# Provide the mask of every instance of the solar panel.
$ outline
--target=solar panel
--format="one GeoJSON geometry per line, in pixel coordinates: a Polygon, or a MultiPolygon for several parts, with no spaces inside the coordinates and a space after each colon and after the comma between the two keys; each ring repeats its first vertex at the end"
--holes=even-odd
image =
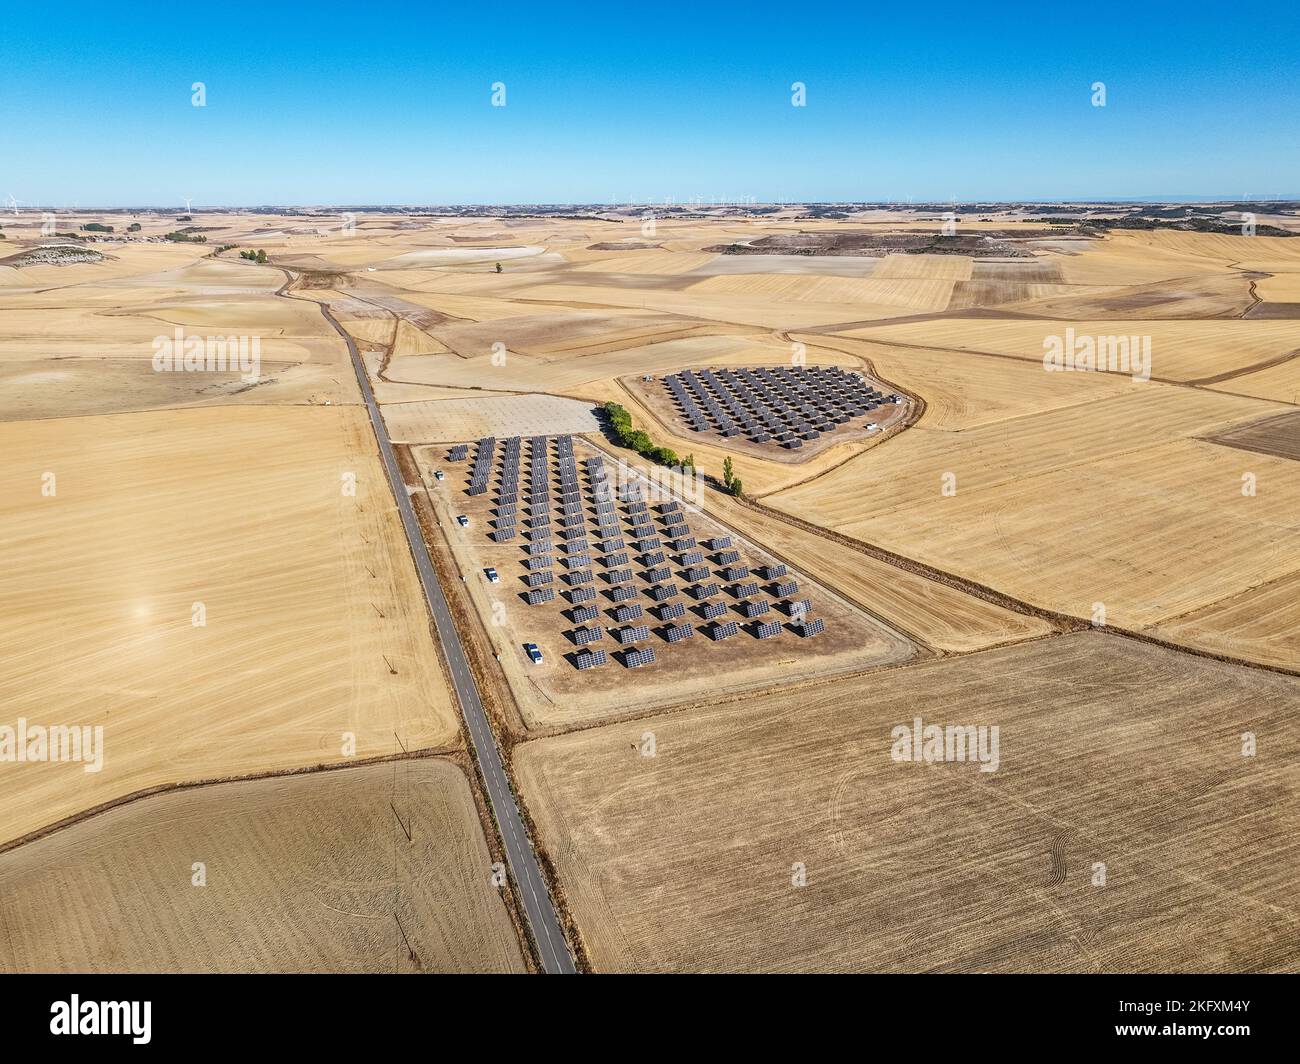
{"type": "Polygon", "coordinates": [[[672,573],[670,568],[666,566],[663,566],[647,570],[644,575],[645,580],[650,583],[661,583],[667,580],[671,577],[672,573]]]}
{"type": "Polygon", "coordinates": [[[774,590],[775,594],[780,597],[790,597],[798,591],[798,583],[793,580],[788,580],[777,584],[774,590]]]}
{"type": "Polygon", "coordinates": [[[732,550],[724,551],[718,554],[717,559],[718,564],[723,565],[727,565],[740,561],[740,555],[738,551],[732,550]]]}
{"type": "Polygon", "coordinates": [[[595,589],[589,586],[580,586],[568,589],[567,594],[570,602],[575,604],[592,600],[596,598],[596,593],[595,589]]]}
{"type": "Polygon", "coordinates": [[[682,553],[680,561],[684,565],[696,565],[702,563],[704,559],[704,555],[702,551],[696,550],[682,553]]]}
{"type": "Polygon", "coordinates": [[[631,603],[617,607],[614,611],[614,619],[619,623],[626,623],[630,621],[635,620],[643,616],[643,611],[642,606],[638,603],[631,603]]]}
{"type": "Polygon", "coordinates": [[[757,625],[755,629],[755,635],[760,639],[767,639],[779,635],[783,627],[780,622],[765,622],[757,625]]]}
{"type": "Polygon", "coordinates": [[[598,607],[594,606],[582,606],[574,608],[571,612],[571,618],[574,623],[584,623],[598,617],[600,612],[598,607]]]}
{"type": "Polygon", "coordinates": [[[685,579],[692,582],[696,582],[704,579],[708,577],[710,570],[707,566],[700,565],[686,568],[682,574],[685,579]]]}
{"type": "Polygon", "coordinates": [[[660,504],[658,507],[658,511],[662,514],[666,514],[678,511],[680,508],[680,504],[676,501],[670,501],[660,504]]]}
{"type": "Polygon", "coordinates": [[[649,625],[635,625],[628,627],[616,630],[616,637],[620,643],[625,645],[640,641],[643,641],[649,638],[649,625]]]}
{"type": "Polygon", "coordinates": [[[698,585],[692,589],[692,594],[697,600],[701,600],[712,597],[720,592],[721,587],[716,581],[711,583],[698,585]]]}
{"type": "Polygon", "coordinates": [[[670,644],[675,644],[693,636],[694,634],[694,626],[688,623],[686,624],[669,627],[664,633],[667,640],[670,644]]]}
{"type": "Polygon", "coordinates": [[[728,638],[737,634],[739,630],[739,625],[733,621],[719,623],[715,622],[711,628],[709,634],[714,641],[719,641],[728,638]]]}
{"type": "Polygon", "coordinates": [[[678,594],[678,586],[674,583],[660,584],[649,589],[648,593],[652,599],[659,602],[678,594]]]}
{"type": "Polygon", "coordinates": [[[510,527],[496,530],[491,533],[491,538],[497,542],[505,542],[514,539],[516,535],[516,531],[514,527],[510,527]]]}
{"type": "Polygon", "coordinates": [[[725,580],[729,582],[735,582],[740,580],[749,575],[750,570],[747,566],[739,565],[734,565],[721,570],[719,575],[725,580]]]}
{"type": "Polygon", "coordinates": [[[759,591],[759,585],[755,582],[752,581],[741,584],[737,584],[734,589],[734,594],[738,599],[750,597],[756,595],[759,591]]]}
{"type": "Polygon", "coordinates": [[[645,566],[650,567],[661,565],[665,560],[665,553],[661,550],[641,555],[641,564],[645,566]]]}
{"type": "Polygon", "coordinates": [[[585,670],[604,664],[609,660],[604,650],[598,648],[580,652],[575,657],[575,664],[579,670],[585,670]]]}
{"type": "Polygon", "coordinates": [[[742,604],[741,609],[744,616],[751,619],[765,614],[770,611],[771,605],[768,600],[751,600],[742,604]]]}
{"type": "Polygon", "coordinates": [[[591,564],[590,554],[584,553],[579,554],[572,554],[565,559],[566,568],[573,569],[578,569],[589,568],[591,564]]]}
{"type": "Polygon", "coordinates": [[[529,572],[525,577],[525,582],[528,587],[537,587],[542,585],[551,583],[553,580],[553,574],[551,570],[529,572]]]}
{"type": "Polygon", "coordinates": [[[599,627],[582,627],[575,629],[570,633],[575,642],[581,647],[604,638],[604,630],[599,627]]]}
{"type": "Polygon", "coordinates": [[[527,593],[526,598],[527,604],[534,605],[552,601],[554,598],[554,592],[552,588],[540,588],[527,593]]]}
{"type": "Polygon", "coordinates": [[[705,602],[702,608],[703,615],[706,620],[711,620],[725,615],[728,611],[727,607],[724,603],[718,602],[705,602]]]}
{"type": "Polygon", "coordinates": [[[627,668],[634,668],[643,666],[655,662],[655,656],[653,650],[647,647],[627,651],[624,655],[624,663],[627,668]]]}
{"type": "Polygon", "coordinates": [[[674,620],[684,616],[686,611],[685,605],[679,601],[672,603],[666,603],[658,607],[658,616],[661,621],[665,621],[674,620]]]}
{"type": "Polygon", "coordinates": [[[584,569],[571,572],[565,574],[565,579],[570,586],[576,586],[593,583],[593,575],[591,569],[584,569]]]}
{"type": "Polygon", "coordinates": [[[826,629],[824,620],[819,618],[806,621],[798,626],[799,634],[803,637],[811,637],[823,633],[826,629]]]}
{"type": "Polygon", "coordinates": [[[620,584],[630,582],[633,578],[633,572],[629,567],[610,571],[605,575],[609,583],[620,584]]]}
{"type": "Polygon", "coordinates": [[[770,564],[761,568],[761,573],[765,579],[774,579],[786,575],[787,571],[787,567],[783,564],[770,564]]]}
{"type": "Polygon", "coordinates": [[[607,555],[603,560],[603,564],[607,567],[622,566],[628,563],[629,557],[626,551],[619,551],[618,553],[607,555]]]}
{"type": "MultiPolygon", "coordinates": [[[[636,597],[638,593],[636,587],[629,585],[612,588],[610,593],[614,602],[622,602],[636,597]]],[[[589,588],[584,589],[578,589],[592,591],[594,596],[594,590],[589,588]]]]}

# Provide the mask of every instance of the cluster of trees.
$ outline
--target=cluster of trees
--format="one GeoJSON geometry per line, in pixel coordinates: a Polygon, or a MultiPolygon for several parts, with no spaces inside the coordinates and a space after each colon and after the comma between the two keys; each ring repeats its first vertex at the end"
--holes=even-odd
{"type": "Polygon", "coordinates": [[[609,401],[602,406],[612,432],[618,444],[633,450],[646,459],[665,466],[695,469],[694,455],[679,456],[670,448],[657,446],[645,431],[634,427],[629,413],[622,405],[609,401]]]}
{"type": "Polygon", "coordinates": [[[730,456],[724,459],[723,473],[724,485],[729,492],[733,495],[739,497],[743,495],[743,483],[741,479],[735,476],[732,460],[730,456]]]}
{"type": "Polygon", "coordinates": [[[142,228],[140,223],[136,222],[132,222],[127,228],[127,232],[139,232],[142,228]]]}
{"type": "Polygon", "coordinates": [[[166,233],[165,239],[169,241],[176,242],[207,243],[207,236],[186,233],[177,231],[166,233]]]}
{"type": "Polygon", "coordinates": [[[264,264],[268,261],[265,251],[260,249],[255,251],[250,249],[245,251],[240,251],[240,257],[260,264],[264,264]]]}
{"type": "Polygon", "coordinates": [[[106,225],[93,222],[84,224],[81,227],[83,231],[106,233],[110,233],[114,232],[114,227],[110,225],[106,225]]]}

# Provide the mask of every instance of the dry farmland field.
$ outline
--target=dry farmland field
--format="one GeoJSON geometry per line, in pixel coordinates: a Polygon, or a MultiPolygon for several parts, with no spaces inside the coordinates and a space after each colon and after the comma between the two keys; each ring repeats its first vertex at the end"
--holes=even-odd
{"type": "Polygon", "coordinates": [[[491,885],[491,862],[470,789],[461,768],[443,760],[422,760],[193,788],[145,798],[0,856],[0,908],[7,934],[0,945],[0,971],[296,972],[523,971],[519,942],[499,890],[491,885]],[[393,813],[394,805],[403,815],[411,840],[393,813]]]}
{"type": "Polygon", "coordinates": [[[1300,681],[1197,659],[1112,635],[1080,634],[818,686],[791,700],[775,694],[527,743],[516,751],[516,765],[595,967],[603,971],[1300,971],[1300,897],[1292,871],[1298,858],[1295,707],[1300,681]],[[983,773],[976,764],[894,762],[891,729],[950,718],[957,706],[964,724],[1000,724],[998,771],[983,773]],[[1241,732],[1258,735],[1259,756],[1242,757],[1241,732]],[[1106,886],[1093,885],[1096,863],[1105,863],[1106,886]],[[642,755],[646,732],[655,736],[654,757],[642,755]]]}
{"type": "MultiPolygon", "coordinates": [[[[1270,235],[1133,227],[1051,222],[1040,205],[981,205],[944,241],[942,211],[919,206],[665,208],[647,236],[632,208],[193,212],[206,243],[175,242],[176,212],[60,212],[59,232],[112,223],[116,234],[46,245],[36,211],[5,215],[0,247],[0,678],[1,728],[17,721],[104,729],[100,769],[0,753],[0,970],[531,971],[546,966],[518,886],[492,887],[492,865],[512,852],[495,800],[517,799],[577,966],[599,971],[1296,971],[1300,936],[1296,707],[1300,702],[1300,235],[1300,216],[1270,207],[1270,235]],[[584,496],[596,614],[579,613],[566,552],[551,552],[553,601],[527,605],[524,505],[515,539],[488,538],[504,517],[497,493],[466,494],[476,440],[572,440],[579,467],[600,455],[621,487],[689,458],[674,544],[594,550],[600,503],[584,496]],[[841,368],[900,398],[794,450],[690,429],[663,386],[673,373],[801,366],[841,368]],[[891,761],[890,729],[914,719],[1001,729],[999,768],[891,761]],[[476,688],[504,764],[499,788],[472,767],[460,694],[476,688]],[[192,339],[240,343],[256,364],[159,363],[159,353],[192,339]],[[365,400],[368,387],[423,537],[409,541],[365,400]],[[655,450],[622,448],[602,407],[618,403],[655,450]],[[630,668],[615,632],[636,623],[656,660],[630,668]],[[1137,361],[1045,365],[1049,350],[1114,351],[1137,361]],[[427,604],[416,560],[427,550],[451,620],[427,604]],[[606,664],[578,669],[581,626],[595,626],[606,664]],[[616,619],[613,586],[632,586],[644,618],[616,619]],[[805,597],[827,630],[805,636],[790,609],[805,597]],[[738,634],[710,639],[718,603],[738,634]],[[759,636],[761,597],[781,631],[759,636]],[[208,887],[190,887],[193,862],[206,863],[208,887]],[[690,543],[732,538],[689,561],[690,543]],[[57,909],[54,939],[36,924],[57,909]]],[[[620,499],[622,533],[641,523],[620,499]]]]}

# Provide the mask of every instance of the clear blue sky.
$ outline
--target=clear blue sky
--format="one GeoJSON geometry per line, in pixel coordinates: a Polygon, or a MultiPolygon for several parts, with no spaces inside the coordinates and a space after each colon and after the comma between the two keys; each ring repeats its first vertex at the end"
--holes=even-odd
{"type": "Polygon", "coordinates": [[[687,201],[692,197],[773,200],[1086,198],[1199,195],[1257,196],[1300,193],[1300,5],[1108,4],[636,4],[395,3],[279,5],[259,4],[9,4],[0,20],[0,196],[46,205],[306,204],[687,201]],[[790,106],[790,85],[807,83],[807,107],[790,106]],[[1107,107],[1090,106],[1094,81],[1107,83],[1107,107]],[[190,106],[194,81],[207,84],[207,107],[190,106]],[[507,107],[490,106],[491,84],[506,84],[507,107]]]}

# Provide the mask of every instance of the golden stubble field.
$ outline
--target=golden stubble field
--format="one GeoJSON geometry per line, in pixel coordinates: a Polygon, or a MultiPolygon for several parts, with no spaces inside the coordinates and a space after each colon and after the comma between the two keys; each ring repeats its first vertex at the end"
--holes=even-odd
{"type": "Polygon", "coordinates": [[[815,687],[792,699],[776,694],[524,743],[515,750],[515,768],[594,965],[598,971],[1294,972],[1300,968],[1300,846],[1296,818],[1300,743],[1292,723],[1300,682],[1100,633],[1081,633],[815,687]],[[997,771],[972,763],[895,761],[893,728],[924,724],[998,727],[997,771]],[[1246,732],[1255,736],[1255,755],[1244,756],[1246,732]]]}
{"type": "Polygon", "coordinates": [[[104,767],[91,774],[74,764],[5,764],[0,767],[1,839],[11,839],[89,808],[150,787],[393,754],[397,735],[409,750],[457,745],[459,720],[443,678],[417,579],[364,412],[356,407],[226,407],[0,424],[5,463],[0,475],[0,534],[21,563],[0,570],[0,697],[12,721],[104,727],[104,767]],[[49,473],[55,495],[41,494],[49,473]]]}
{"type": "Polygon", "coordinates": [[[422,760],[193,788],[132,803],[0,855],[0,970],[11,972],[518,972],[525,969],[516,934],[499,889],[491,885],[492,865],[468,782],[459,767],[443,760],[422,760]]]}

